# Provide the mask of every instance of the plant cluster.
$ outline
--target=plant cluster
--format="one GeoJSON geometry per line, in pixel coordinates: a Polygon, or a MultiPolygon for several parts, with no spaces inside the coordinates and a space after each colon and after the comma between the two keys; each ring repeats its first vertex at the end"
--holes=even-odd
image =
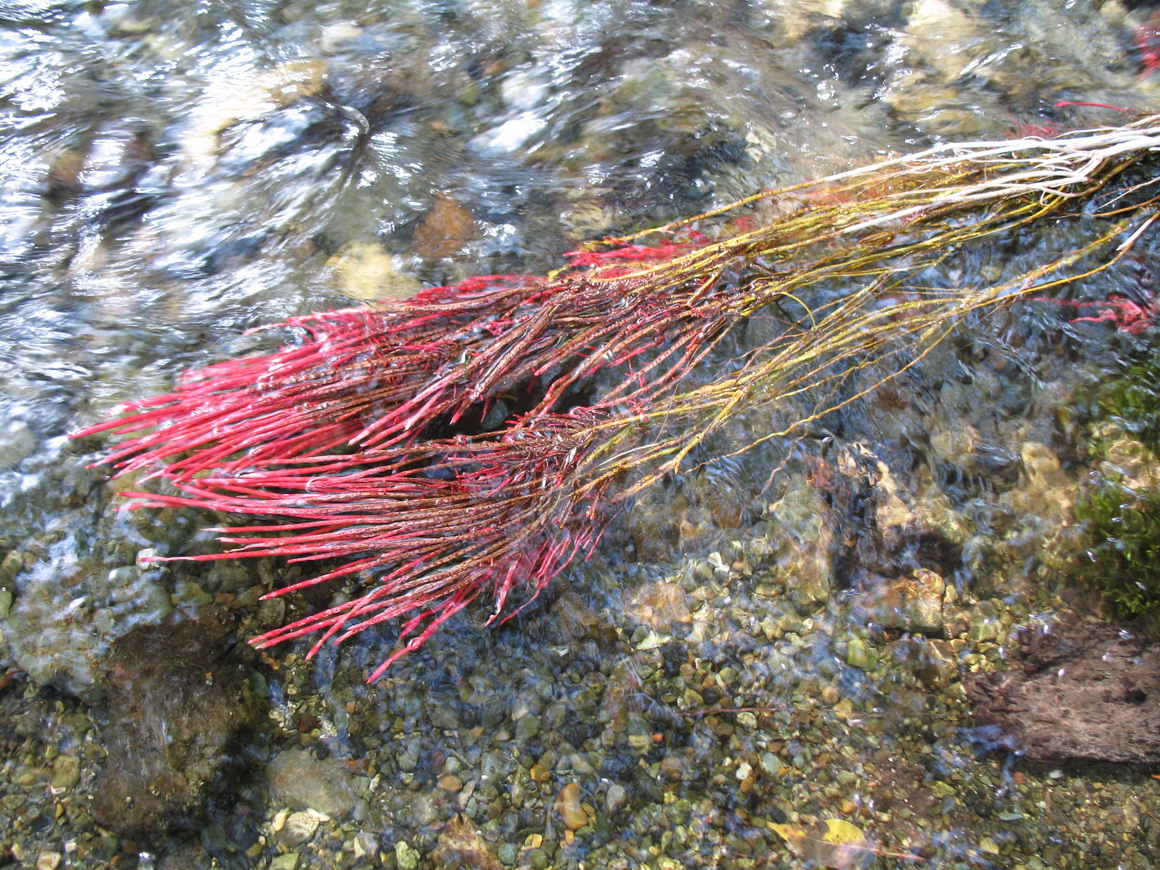
{"type": "Polygon", "coordinates": [[[668,474],[689,469],[700,446],[742,412],[758,406],[805,407],[783,430],[755,435],[755,443],[794,434],[914,365],[969,314],[1005,306],[1103,268],[1123,256],[1159,216],[1148,184],[1136,185],[1100,202],[1113,180],[1160,149],[1160,117],[1130,125],[1043,139],[948,144],[782,190],[767,191],[710,213],[571,253],[569,266],[547,276],[487,276],[422,292],[412,299],[291,319],[299,340],[272,354],[229,360],[186,374],[174,392],[128,405],[113,419],[81,431],[124,436],[106,460],[121,471],[143,471],[163,484],[157,492],[131,492],[132,506],[186,506],[264,519],[259,523],[215,530],[230,550],[189,559],[281,555],[300,562],[342,559],[340,566],[271,596],[340,577],[352,587],[344,603],[254,639],[260,647],[308,633],[341,640],[386,620],[401,620],[401,646],[370,678],[481,596],[491,598],[491,621],[510,618],[575,558],[590,553],[616,507],[668,474]],[[929,271],[956,250],[1047,221],[1075,221],[1087,235],[1074,249],[993,285],[930,287],[929,271]],[[759,347],[727,361],[708,378],[690,378],[738,324],[760,311],[774,324],[759,347]]]}
{"type": "Polygon", "coordinates": [[[1104,595],[1119,616],[1128,619],[1160,619],[1160,489],[1153,487],[1138,489],[1127,486],[1115,479],[1104,479],[1075,506],[1077,517],[1088,524],[1093,543],[1089,550],[1089,560],[1081,565],[1079,573],[1081,578],[1104,595]]]}
{"type": "Polygon", "coordinates": [[[1150,341],[1146,346],[1136,352],[1123,373],[1109,382],[1103,389],[1100,407],[1103,414],[1116,419],[1123,427],[1156,455],[1160,455],[1160,346],[1150,341]]]}
{"type": "MultiPolygon", "coordinates": [[[[1160,622],[1160,486],[1155,485],[1155,475],[1130,475],[1134,469],[1117,468],[1115,462],[1106,462],[1106,470],[1076,504],[1076,517],[1085,523],[1091,544],[1079,570],[1080,578],[1101,592],[1121,618],[1160,622]]],[[[1135,353],[1136,360],[1103,387],[1098,404],[1100,416],[1113,421],[1122,441],[1129,437],[1141,455],[1132,457],[1137,465],[1156,465],[1160,450],[1160,347],[1150,342],[1135,353]]],[[[1106,452],[1106,445],[1097,443],[1097,452],[1106,452]]]]}

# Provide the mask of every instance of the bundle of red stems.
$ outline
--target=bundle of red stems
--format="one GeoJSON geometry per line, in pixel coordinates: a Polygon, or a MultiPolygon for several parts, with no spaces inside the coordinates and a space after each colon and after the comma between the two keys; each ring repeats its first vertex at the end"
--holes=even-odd
{"type": "Polygon", "coordinates": [[[811,397],[811,410],[777,432],[759,432],[750,445],[792,433],[909,367],[971,312],[1012,302],[1111,264],[1151,226],[1157,215],[1145,183],[1121,188],[1106,207],[1090,207],[1113,180],[1160,148],[1160,118],[1043,139],[949,144],[786,189],[768,191],[701,216],[571,253],[569,266],[547,277],[487,276],[425,291],[411,299],[290,319],[300,340],[270,354],[229,360],[185,374],[173,393],[126,405],[115,418],[78,432],[127,435],[104,461],[161,480],[161,492],[130,492],[131,506],[184,506],[268,519],[264,522],[214,530],[233,549],[192,559],[279,555],[301,562],[336,560],[337,566],[271,596],[341,577],[350,586],[345,602],[254,639],[262,647],[308,633],[341,640],[385,620],[402,620],[401,645],[369,678],[373,679],[480,595],[492,597],[491,620],[511,618],[575,558],[589,555],[617,506],[663,476],[688,466],[690,452],[744,410],[811,397]],[[930,288],[915,277],[956,250],[1036,222],[1068,219],[1096,229],[1069,253],[991,286],[930,288]],[[721,370],[692,387],[689,380],[734,326],[759,311],[778,324],[761,346],[727,360],[712,357],[721,370]]]}

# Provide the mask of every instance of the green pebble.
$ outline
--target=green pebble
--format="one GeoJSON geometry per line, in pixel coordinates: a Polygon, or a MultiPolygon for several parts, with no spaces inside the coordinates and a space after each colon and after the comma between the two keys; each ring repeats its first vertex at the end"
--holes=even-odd
{"type": "Polygon", "coordinates": [[[53,763],[51,783],[52,788],[58,790],[66,790],[74,788],[80,781],[80,761],[76,756],[61,755],[56,758],[53,763]]]}
{"type": "Polygon", "coordinates": [[[537,736],[540,732],[541,725],[538,717],[530,714],[524,716],[517,721],[515,728],[515,736],[517,740],[524,741],[528,740],[537,736]]]}
{"type": "Polygon", "coordinates": [[[519,852],[519,848],[516,844],[510,843],[501,843],[497,849],[497,856],[500,863],[506,866],[514,865],[517,859],[519,852]]]}
{"type": "Polygon", "coordinates": [[[627,740],[630,746],[638,753],[645,753],[652,748],[652,742],[650,736],[646,734],[633,734],[628,736],[627,740]]]}
{"type": "Polygon", "coordinates": [[[22,788],[29,787],[43,781],[43,777],[44,771],[32,765],[21,765],[15,768],[10,781],[15,785],[22,788]]]}
{"type": "Polygon", "coordinates": [[[862,639],[856,637],[850,639],[847,649],[846,660],[849,665],[865,670],[871,667],[875,664],[877,657],[874,650],[867,646],[862,639]]]}
{"type": "Polygon", "coordinates": [[[399,841],[395,845],[396,866],[401,870],[415,870],[419,865],[420,855],[410,844],[405,841],[399,841]]]}
{"type": "Polygon", "coordinates": [[[779,774],[783,766],[782,760],[777,756],[771,752],[767,752],[762,755],[760,763],[762,771],[768,776],[775,776],[779,774]]]}
{"type": "Polygon", "coordinates": [[[189,605],[205,605],[212,604],[214,598],[202,589],[200,585],[192,581],[180,581],[174,584],[174,594],[179,602],[189,605]]]}
{"type": "Polygon", "coordinates": [[[973,642],[977,643],[985,641],[992,641],[997,639],[1000,627],[997,622],[992,619],[977,619],[970,624],[968,631],[968,636],[973,642]]]}

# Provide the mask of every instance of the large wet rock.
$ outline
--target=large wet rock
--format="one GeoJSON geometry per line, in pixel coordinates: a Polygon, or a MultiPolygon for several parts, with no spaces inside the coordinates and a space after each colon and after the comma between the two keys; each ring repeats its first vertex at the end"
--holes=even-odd
{"type": "Polygon", "coordinates": [[[1105,625],[1082,625],[1036,635],[1027,646],[1023,669],[982,675],[970,681],[971,698],[978,704],[977,721],[981,726],[994,726],[1002,743],[1021,752],[1030,761],[1049,763],[1081,761],[1153,764],[1160,761],[1160,646],[1139,634],[1105,625]]]}
{"type": "Polygon", "coordinates": [[[93,817],[103,826],[123,834],[134,835],[196,826],[208,799],[222,792],[245,767],[240,750],[257,717],[258,703],[248,689],[242,672],[228,654],[230,626],[206,609],[193,618],[180,618],[175,614],[160,625],[139,627],[118,640],[109,659],[107,683],[109,721],[104,733],[108,754],[102,775],[94,790],[93,817]]]}
{"type": "Polygon", "coordinates": [[[25,568],[26,554],[14,550],[4,564],[11,563],[16,577],[11,581],[18,594],[1,624],[15,664],[39,685],[53,685],[92,704],[101,698],[100,666],[116,638],[140,624],[155,624],[171,610],[168,593],[157,583],[158,571],[125,564],[110,569],[100,552],[101,544],[86,546],[86,535],[102,536],[105,529],[83,528],[51,544],[44,555],[25,568]]]}

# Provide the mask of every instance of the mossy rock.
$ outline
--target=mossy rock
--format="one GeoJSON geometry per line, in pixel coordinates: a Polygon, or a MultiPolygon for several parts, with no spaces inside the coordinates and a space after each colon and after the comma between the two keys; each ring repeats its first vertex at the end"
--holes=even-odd
{"type": "Polygon", "coordinates": [[[1160,621],[1160,489],[1134,489],[1114,480],[1106,479],[1076,505],[1077,516],[1088,524],[1093,542],[1089,550],[1090,559],[1079,568],[1080,577],[1103,592],[1120,616],[1131,619],[1143,618],[1160,621]]]}
{"type": "Polygon", "coordinates": [[[1131,354],[1132,363],[1099,391],[1098,408],[1104,422],[1097,426],[1091,452],[1102,459],[1102,477],[1075,505],[1075,516],[1086,525],[1089,541],[1086,559],[1080,560],[1076,574],[1103,593],[1120,617],[1147,621],[1151,626],[1160,626],[1160,460],[1160,354],[1160,345],[1150,343],[1131,354]]]}
{"type": "Polygon", "coordinates": [[[1114,418],[1128,432],[1155,453],[1160,453],[1160,344],[1150,344],[1145,348],[1129,355],[1132,361],[1124,373],[1107,384],[1101,391],[1099,406],[1101,412],[1114,418]]]}

